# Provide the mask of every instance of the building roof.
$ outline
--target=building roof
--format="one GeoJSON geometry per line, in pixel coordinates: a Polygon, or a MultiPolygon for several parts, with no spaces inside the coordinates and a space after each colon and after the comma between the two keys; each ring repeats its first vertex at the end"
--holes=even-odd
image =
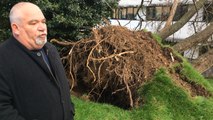
{"type": "MultiPolygon", "coordinates": [[[[142,0],[120,0],[119,2],[119,6],[123,7],[130,6],[139,6],[140,5],[142,0]]],[[[174,0],[144,0],[144,5],[146,6],[153,5],[157,4],[155,5],[164,4],[172,4],[174,0]]],[[[182,3],[188,4],[193,3],[193,0],[180,0],[181,4],[182,3]]]]}

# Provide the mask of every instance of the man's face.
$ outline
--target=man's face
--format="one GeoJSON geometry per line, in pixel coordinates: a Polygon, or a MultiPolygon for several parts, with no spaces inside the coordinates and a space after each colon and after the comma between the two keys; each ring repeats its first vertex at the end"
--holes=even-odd
{"type": "Polygon", "coordinates": [[[19,41],[20,41],[29,49],[33,50],[40,49],[43,47],[47,40],[47,31],[46,20],[43,14],[40,9],[34,6],[25,6],[22,11],[22,16],[20,22],[17,24],[19,32],[18,37],[19,41]]]}

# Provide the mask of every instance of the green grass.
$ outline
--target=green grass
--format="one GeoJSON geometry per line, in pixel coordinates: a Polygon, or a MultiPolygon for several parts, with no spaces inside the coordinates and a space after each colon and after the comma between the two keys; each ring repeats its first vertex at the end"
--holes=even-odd
{"type": "MultiPolygon", "coordinates": [[[[138,92],[141,98],[144,102],[139,108],[135,108],[131,110],[124,110],[117,107],[111,105],[98,103],[87,101],[85,101],[75,97],[72,97],[76,109],[75,120],[213,120],[213,97],[205,98],[207,97],[199,96],[191,97],[188,92],[181,88],[176,85],[167,73],[167,70],[163,69],[159,69],[156,73],[151,81],[142,86],[141,87],[138,92]]],[[[173,67],[181,66],[183,68],[180,72],[181,75],[186,77],[189,82],[193,82],[202,86],[213,95],[213,79],[206,79],[193,68],[178,52],[173,52],[178,56],[183,59],[183,63],[177,64],[173,67]]],[[[152,36],[157,39],[160,44],[162,40],[156,35],[152,36]]]]}
{"type": "Polygon", "coordinates": [[[163,46],[161,37],[158,37],[160,36],[156,34],[152,34],[152,37],[162,46],[163,46]]]}
{"type": "Polygon", "coordinates": [[[212,87],[213,85],[213,78],[209,79],[207,79],[211,85],[212,87]]]}
{"type": "Polygon", "coordinates": [[[131,120],[130,112],[119,108],[111,105],[98,103],[87,101],[85,101],[75,97],[73,97],[73,101],[75,105],[75,120],[131,120]]]}
{"type": "Polygon", "coordinates": [[[209,91],[213,92],[213,87],[208,80],[207,80],[199,73],[191,66],[192,65],[186,62],[183,62],[183,69],[181,73],[182,73],[182,75],[186,76],[190,81],[194,81],[196,83],[201,85],[209,91]]]}
{"type": "MultiPolygon", "coordinates": [[[[138,91],[141,97],[145,102],[139,108],[131,110],[124,110],[114,106],[110,105],[81,100],[81,99],[74,97],[73,98],[76,110],[75,120],[213,120],[213,97],[207,98],[201,96],[191,97],[186,91],[175,85],[164,69],[160,69],[154,76],[153,80],[146,84],[142,86],[140,90],[138,91]]],[[[190,78],[198,83],[211,90],[213,86],[213,82],[209,82],[201,76],[195,71],[190,73],[196,75],[197,79],[189,75],[189,79],[190,78]]],[[[184,71],[188,74],[190,74],[186,72],[192,68],[189,68],[186,67],[184,71]]]]}
{"type": "Polygon", "coordinates": [[[188,93],[175,85],[174,84],[171,79],[165,72],[166,71],[160,70],[156,75],[152,82],[144,86],[140,92],[143,97],[147,101],[145,105],[141,108],[141,111],[139,110],[135,112],[140,114],[135,116],[145,115],[136,119],[141,120],[141,119],[146,120],[198,120],[203,119],[207,120],[210,119],[209,115],[213,115],[213,104],[209,98],[209,100],[203,97],[200,97],[192,98],[188,96],[188,93]]]}

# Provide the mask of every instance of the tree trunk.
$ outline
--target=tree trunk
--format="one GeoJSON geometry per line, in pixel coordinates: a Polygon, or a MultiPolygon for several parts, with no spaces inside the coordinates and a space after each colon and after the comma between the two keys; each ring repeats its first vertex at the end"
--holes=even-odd
{"type": "Polygon", "coordinates": [[[158,33],[159,35],[163,40],[171,35],[177,31],[187,23],[193,16],[197,11],[203,7],[205,2],[207,1],[205,0],[198,0],[200,1],[196,2],[195,7],[194,5],[190,7],[190,8],[187,13],[185,13],[183,17],[178,21],[174,24],[168,27],[167,28],[167,29],[163,31],[158,33]]]}
{"type": "Polygon", "coordinates": [[[205,29],[198,33],[189,37],[174,45],[173,48],[174,49],[180,52],[182,52],[198,44],[198,43],[202,43],[200,42],[207,40],[213,33],[213,22],[211,22],[210,25],[205,28],[205,29]]]}
{"type": "Polygon", "coordinates": [[[200,56],[199,57],[199,58],[193,61],[192,64],[195,68],[196,69],[201,73],[205,72],[207,70],[213,66],[213,49],[210,49],[208,52],[200,56]]]}
{"type": "Polygon", "coordinates": [[[171,9],[169,17],[165,25],[165,27],[159,32],[164,32],[171,24],[173,20],[175,14],[179,1],[180,0],[175,0],[173,4],[172,9],[171,9]]]}

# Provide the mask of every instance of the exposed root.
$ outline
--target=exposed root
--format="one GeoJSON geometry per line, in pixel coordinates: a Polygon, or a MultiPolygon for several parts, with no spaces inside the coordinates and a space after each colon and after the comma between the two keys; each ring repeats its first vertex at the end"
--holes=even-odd
{"type": "Polygon", "coordinates": [[[139,100],[138,96],[137,91],[141,85],[150,80],[156,70],[162,67],[169,68],[173,64],[182,60],[175,56],[170,48],[162,48],[152,37],[150,32],[138,31],[131,31],[126,28],[119,26],[108,26],[97,29],[94,29],[91,38],[83,39],[77,42],[60,42],[56,40],[52,40],[52,42],[62,45],[71,47],[70,48],[66,55],[61,59],[66,62],[66,68],[70,77],[73,90],[80,90],[88,99],[100,102],[105,102],[113,104],[123,108],[128,108],[137,107],[139,100]]]}

